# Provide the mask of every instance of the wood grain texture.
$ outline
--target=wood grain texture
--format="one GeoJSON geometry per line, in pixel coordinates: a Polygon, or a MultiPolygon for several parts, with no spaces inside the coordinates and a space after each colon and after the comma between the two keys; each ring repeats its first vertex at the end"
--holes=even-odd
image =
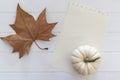
{"type": "MultiPolygon", "coordinates": [[[[12,52],[11,54],[12,48],[2,41],[0,39],[0,80],[48,80],[85,80],[83,79],[78,79],[75,77],[67,73],[61,72],[57,70],[53,70],[55,69],[50,66],[50,59],[54,50],[54,48],[56,44],[56,40],[58,39],[61,28],[63,24],[64,18],[68,8],[68,5],[71,0],[10,0],[8,3],[8,0],[2,0],[0,3],[0,36],[5,36],[16,33],[10,28],[9,24],[10,24],[14,23],[15,19],[16,11],[16,7],[19,2],[22,7],[22,8],[34,16],[35,18],[36,19],[41,11],[46,7],[47,9],[47,18],[48,22],[59,22],[56,27],[53,31],[53,33],[57,34],[58,36],[54,38],[49,42],[39,42],[38,40],[38,44],[43,46],[44,47],[49,47],[49,51],[40,51],[33,43],[33,46],[31,50],[30,55],[26,56],[21,59],[18,59],[18,53],[12,54],[12,52]]],[[[74,0],[84,4],[85,4],[96,8],[104,12],[107,12],[111,14],[111,19],[109,27],[107,31],[106,32],[103,47],[101,51],[100,51],[102,55],[103,61],[102,65],[99,70],[93,77],[93,78],[89,80],[105,80],[103,79],[110,80],[115,80],[113,79],[119,80],[120,78],[120,62],[119,64],[120,58],[120,21],[120,0],[74,0]]]]}

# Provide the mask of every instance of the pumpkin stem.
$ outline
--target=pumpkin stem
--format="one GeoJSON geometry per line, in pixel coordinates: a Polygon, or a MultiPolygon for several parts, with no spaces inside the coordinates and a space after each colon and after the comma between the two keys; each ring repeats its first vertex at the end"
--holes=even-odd
{"type": "Polygon", "coordinates": [[[90,59],[84,59],[85,64],[86,63],[90,62],[94,62],[99,59],[101,58],[99,57],[97,57],[97,58],[89,60],[90,59]]]}

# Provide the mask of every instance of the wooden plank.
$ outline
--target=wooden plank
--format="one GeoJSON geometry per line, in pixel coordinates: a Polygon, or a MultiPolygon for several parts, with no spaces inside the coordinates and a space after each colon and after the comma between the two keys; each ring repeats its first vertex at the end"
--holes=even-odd
{"type": "Polygon", "coordinates": [[[1,2],[0,5],[1,5],[0,9],[1,11],[0,12],[7,12],[8,13],[15,12],[17,4],[19,3],[24,9],[29,11],[30,12],[39,12],[46,7],[50,12],[53,11],[62,11],[66,9],[68,5],[66,4],[68,4],[70,0],[59,0],[61,1],[57,0],[58,1],[54,0],[48,0],[50,1],[46,0],[38,0],[34,1],[24,0],[26,1],[22,0],[11,0],[9,3],[8,0],[5,0],[1,2]]]}
{"type": "Polygon", "coordinates": [[[120,1],[118,0],[108,0],[110,1],[104,0],[95,0],[97,1],[93,0],[76,0],[82,4],[86,4],[87,5],[95,8],[101,11],[111,13],[119,13],[120,11],[120,4],[119,6],[120,1]]]}
{"type": "Polygon", "coordinates": [[[8,72],[14,72],[12,73],[17,72],[22,72],[20,73],[24,72],[23,73],[27,71],[31,73],[35,71],[37,72],[50,71],[50,67],[51,69],[50,64],[50,60],[51,54],[49,53],[38,53],[34,52],[36,53],[30,53],[27,57],[27,55],[23,57],[25,58],[20,59],[18,58],[18,54],[4,53],[0,53],[0,61],[1,59],[0,66],[1,64],[0,69],[0,73],[4,73],[4,72],[8,73],[6,72],[10,73],[8,72]]]}
{"type": "MultiPolygon", "coordinates": [[[[9,25],[14,23],[16,14],[14,13],[0,13],[0,20],[1,24],[0,25],[1,27],[0,32],[0,36],[3,36],[1,34],[7,35],[9,33],[10,34],[14,34],[14,32],[10,26],[9,25]]],[[[64,22],[64,20],[66,13],[51,13],[47,12],[47,21],[50,23],[54,22],[58,22],[58,23],[53,31],[53,32],[57,33],[55,32],[60,32],[64,22]]],[[[110,23],[108,27],[107,32],[109,33],[113,32],[111,33],[120,33],[120,23],[119,25],[120,18],[120,14],[112,13],[111,16],[110,23]]],[[[39,14],[40,13],[29,13],[34,16],[35,19],[37,19],[37,18],[39,14]]]]}
{"type": "Polygon", "coordinates": [[[107,72],[112,71],[117,71],[115,72],[120,71],[120,65],[119,60],[120,54],[119,53],[111,52],[112,53],[108,52],[109,53],[104,52],[100,54],[102,54],[102,63],[100,68],[99,71],[109,71],[107,72]]]}
{"type": "MultiPolygon", "coordinates": [[[[68,7],[68,5],[71,0],[48,0],[50,1],[46,0],[36,0],[36,1],[22,0],[18,1],[20,0],[11,0],[9,3],[8,0],[5,0],[1,2],[0,5],[1,5],[0,10],[1,10],[0,12],[6,12],[8,13],[15,12],[17,4],[20,3],[21,6],[26,10],[30,12],[41,12],[39,11],[46,7],[49,11],[50,12],[66,12],[66,11],[68,7]],[[8,7],[5,7],[6,6],[8,7]]],[[[112,12],[120,12],[120,4],[119,6],[120,1],[118,0],[109,0],[109,2],[104,0],[98,0],[100,1],[96,0],[97,1],[93,0],[84,0],[86,1],[82,0],[75,0],[83,4],[85,4],[96,8],[103,11],[112,12]]]]}
{"type": "Polygon", "coordinates": [[[44,73],[0,73],[1,76],[0,77],[1,80],[41,80],[39,79],[44,80],[65,80],[69,79],[70,80],[74,80],[74,77],[64,73],[54,72],[56,73],[46,73],[42,72],[44,73]],[[7,77],[6,78],[6,76],[7,76],[7,77]]]}
{"type": "MultiPolygon", "coordinates": [[[[86,80],[84,77],[76,78],[75,76],[65,73],[59,72],[51,73],[47,72],[49,73],[0,73],[1,76],[0,77],[1,80],[41,80],[39,79],[44,80],[68,80],[66,79],[73,80],[86,80]]],[[[87,80],[105,80],[103,79],[110,80],[115,80],[113,79],[119,80],[120,76],[120,72],[111,72],[107,71],[109,72],[98,72],[92,76],[88,77],[88,79],[87,80]]]]}
{"type": "MultiPolygon", "coordinates": [[[[21,73],[24,72],[22,73],[26,72],[30,73],[39,72],[37,73],[41,72],[54,71],[54,67],[53,69],[50,64],[51,60],[50,62],[52,54],[53,53],[36,53],[38,52],[33,53],[31,52],[28,56],[24,56],[22,59],[18,59],[18,54],[4,53],[0,53],[0,73],[8,72],[8,73],[10,72],[12,73],[21,72],[21,73]]],[[[102,63],[100,68],[99,71],[120,71],[120,66],[119,59],[120,55],[119,53],[111,52],[105,53],[107,52],[101,52],[102,56],[102,63]]],[[[58,69],[57,71],[59,71],[58,69]]]]}
{"type": "Polygon", "coordinates": [[[119,52],[120,50],[120,33],[109,33],[105,35],[105,38],[103,44],[102,51],[109,52],[119,52]]]}
{"type": "MultiPolygon", "coordinates": [[[[103,46],[101,51],[108,52],[120,52],[120,33],[106,33],[105,38],[103,42],[103,46]]],[[[37,41],[37,42],[39,45],[40,46],[44,48],[47,47],[50,49],[47,51],[41,51],[34,43],[31,48],[31,52],[41,52],[39,53],[44,52],[48,52],[46,53],[53,51],[54,51],[55,46],[57,43],[57,39],[59,38],[59,34],[57,34],[58,36],[51,39],[52,40],[48,42],[42,41],[37,41]]],[[[0,53],[4,52],[8,52],[11,53],[12,52],[12,48],[7,44],[1,40],[0,41],[0,45],[1,43],[0,48],[0,53]]]]}

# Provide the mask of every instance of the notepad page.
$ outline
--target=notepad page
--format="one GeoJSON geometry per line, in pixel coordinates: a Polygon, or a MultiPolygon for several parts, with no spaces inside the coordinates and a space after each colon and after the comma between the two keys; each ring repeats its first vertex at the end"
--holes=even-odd
{"type": "Polygon", "coordinates": [[[101,12],[93,8],[89,7],[88,6],[79,4],[75,2],[71,2],[70,5],[68,12],[66,16],[62,30],[55,49],[54,54],[52,58],[52,66],[62,71],[71,73],[76,74],[75,70],[72,67],[70,58],[73,51],[73,50],[79,46],[84,45],[90,45],[95,47],[99,50],[101,49],[103,40],[104,39],[104,35],[109,22],[109,15],[101,12]]]}

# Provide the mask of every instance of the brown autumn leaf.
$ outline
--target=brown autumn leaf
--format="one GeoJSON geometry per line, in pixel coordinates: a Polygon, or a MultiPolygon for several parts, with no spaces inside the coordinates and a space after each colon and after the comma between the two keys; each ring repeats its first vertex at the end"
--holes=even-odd
{"type": "Polygon", "coordinates": [[[13,47],[13,52],[19,52],[19,58],[23,57],[24,55],[29,53],[32,43],[34,42],[37,46],[39,48],[43,50],[47,50],[49,48],[40,48],[38,44],[36,43],[36,39],[37,40],[49,41],[49,39],[55,36],[55,35],[51,33],[52,29],[54,28],[57,23],[47,23],[46,16],[46,10],[45,8],[39,16],[37,20],[34,19],[33,16],[24,11],[19,5],[19,3],[17,7],[16,19],[14,24],[10,25],[16,33],[17,34],[6,36],[8,37],[2,37],[1,39],[9,44],[13,47]]]}

